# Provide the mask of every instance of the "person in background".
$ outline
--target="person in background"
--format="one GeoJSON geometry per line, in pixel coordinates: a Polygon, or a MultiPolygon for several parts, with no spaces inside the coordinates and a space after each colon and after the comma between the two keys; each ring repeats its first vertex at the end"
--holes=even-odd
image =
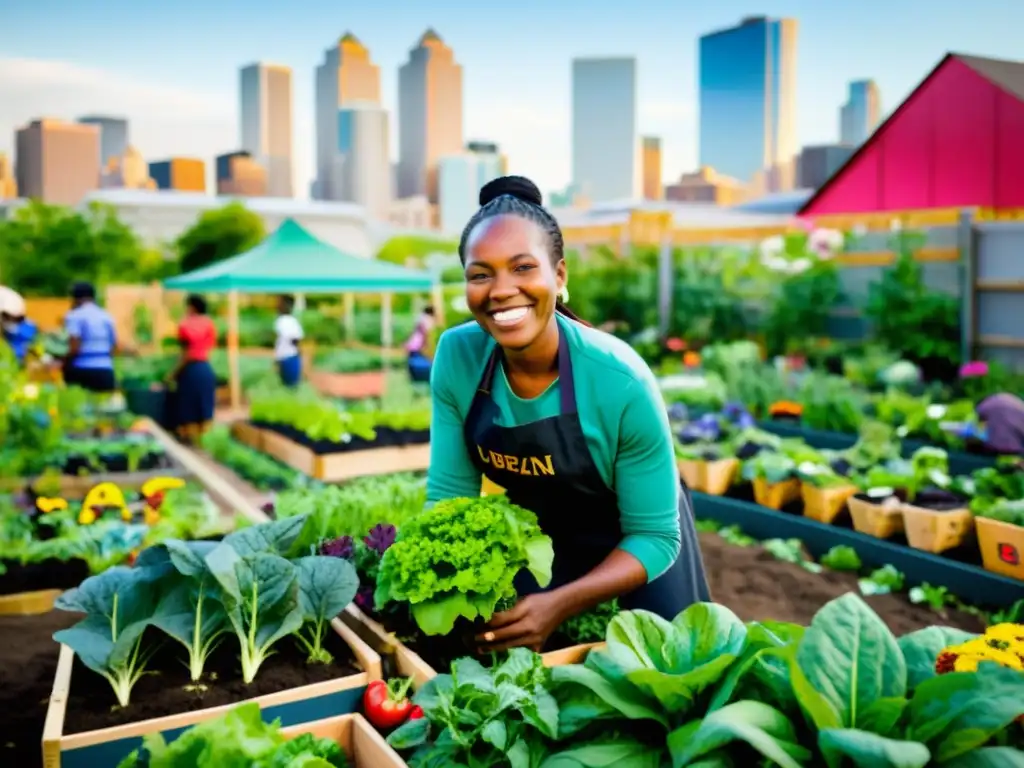
{"type": "Polygon", "coordinates": [[[636,351],[617,338],[588,326],[565,306],[567,278],[563,235],[555,218],[544,206],[537,186],[523,177],[504,177],[489,182],[480,190],[480,208],[464,228],[458,251],[466,276],[466,301],[475,321],[449,329],[439,338],[431,380],[433,413],[426,502],[480,495],[482,476],[505,490],[508,500],[536,513],[540,528],[551,537],[555,556],[551,584],[543,590],[525,570],[515,581],[518,602],[511,609],[495,614],[477,640],[482,653],[516,647],[540,649],[564,621],[600,603],[619,597],[623,609],[644,609],[670,621],[688,605],[710,599],[689,492],[681,485],[666,407],[654,375],[636,351]]]}
{"type": "Polygon", "coordinates": [[[209,362],[210,353],[216,347],[216,328],[214,322],[207,314],[207,303],[201,296],[191,295],[186,299],[186,316],[179,325],[178,338],[181,348],[181,355],[175,367],[168,376],[168,381],[176,384],[176,393],[173,399],[173,415],[176,433],[184,442],[195,443],[209,427],[214,417],[216,393],[216,376],[209,362]]]}
{"type": "Polygon", "coordinates": [[[431,365],[431,357],[428,353],[432,334],[435,326],[435,312],[432,305],[428,305],[423,310],[410,337],[405,346],[408,356],[408,367],[411,380],[415,382],[429,382],[431,365]]]}
{"type": "Polygon", "coordinates": [[[94,286],[87,282],[77,282],[72,286],[71,293],[73,309],[65,316],[65,328],[69,338],[69,346],[64,365],[64,379],[66,384],[74,385],[96,392],[112,392],[116,386],[113,358],[117,345],[117,341],[114,321],[108,312],[96,304],[96,294],[94,286]]]}
{"type": "Polygon", "coordinates": [[[279,299],[278,308],[279,314],[274,325],[276,337],[275,348],[275,358],[282,383],[286,386],[293,387],[297,386],[301,379],[301,358],[299,344],[304,337],[302,326],[298,320],[293,314],[294,298],[289,295],[282,295],[279,299]]]}
{"type": "Polygon", "coordinates": [[[997,393],[986,398],[976,405],[975,411],[980,423],[979,428],[970,427],[961,433],[961,437],[979,441],[982,449],[990,453],[1013,456],[1024,457],[1024,400],[1015,395],[1007,393],[997,393]]]}
{"type": "Polygon", "coordinates": [[[19,363],[24,363],[28,351],[38,334],[38,327],[26,317],[26,311],[24,299],[13,290],[0,286],[0,324],[3,338],[10,347],[19,363]]]}

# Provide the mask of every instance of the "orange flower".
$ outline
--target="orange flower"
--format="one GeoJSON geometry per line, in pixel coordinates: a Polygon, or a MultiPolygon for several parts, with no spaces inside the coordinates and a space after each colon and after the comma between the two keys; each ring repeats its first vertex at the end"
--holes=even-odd
{"type": "Polygon", "coordinates": [[[691,367],[691,368],[699,366],[701,361],[701,357],[699,353],[694,351],[686,351],[683,356],[683,362],[686,367],[691,367]]]}
{"type": "Polygon", "coordinates": [[[770,406],[769,411],[770,415],[774,416],[783,415],[798,417],[802,414],[802,404],[792,401],[778,401],[770,406]]]}

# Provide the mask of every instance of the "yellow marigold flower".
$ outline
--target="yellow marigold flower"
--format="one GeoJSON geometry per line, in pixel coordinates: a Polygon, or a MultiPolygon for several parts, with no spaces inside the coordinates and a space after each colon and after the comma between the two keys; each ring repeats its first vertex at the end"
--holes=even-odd
{"type": "Polygon", "coordinates": [[[96,519],[96,513],[92,508],[83,506],[83,507],[78,516],[78,523],[81,525],[90,525],[94,523],[96,519]]]}
{"type": "Polygon", "coordinates": [[[160,520],[160,515],[158,511],[147,504],[143,509],[144,523],[149,526],[155,526],[160,520]]]}
{"type": "Polygon", "coordinates": [[[1004,641],[1012,645],[1019,645],[1024,646],[1024,625],[1006,623],[1002,623],[988,628],[985,633],[985,637],[991,639],[1004,641]]]}

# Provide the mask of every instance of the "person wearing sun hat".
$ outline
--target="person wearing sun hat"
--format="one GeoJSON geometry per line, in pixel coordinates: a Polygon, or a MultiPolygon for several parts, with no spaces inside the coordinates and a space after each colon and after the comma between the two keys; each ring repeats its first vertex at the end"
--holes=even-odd
{"type": "Polygon", "coordinates": [[[26,305],[20,294],[5,286],[0,286],[0,325],[2,325],[2,336],[4,340],[10,347],[19,363],[24,363],[27,352],[38,333],[36,325],[26,317],[26,305]]]}

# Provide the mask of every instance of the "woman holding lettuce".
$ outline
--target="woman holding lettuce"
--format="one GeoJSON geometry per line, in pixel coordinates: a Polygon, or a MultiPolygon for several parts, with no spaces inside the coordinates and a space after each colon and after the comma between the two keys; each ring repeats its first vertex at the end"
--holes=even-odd
{"type": "Polygon", "coordinates": [[[482,476],[506,490],[509,500],[536,513],[541,529],[553,539],[555,557],[552,583],[545,591],[525,572],[516,583],[519,602],[510,610],[496,614],[478,641],[486,652],[520,646],[539,649],[566,619],[616,597],[624,609],[646,609],[670,620],[690,604],[709,599],[689,495],[680,483],[665,407],[652,372],[629,345],[584,323],[566,308],[566,272],[562,234],[553,216],[543,206],[536,185],[521,177],[503,177],[489,183],[480,191],[480,208],[467,225],[460,242],[460,256],[465,267],[467,303],[476,321],[447,330],[437,346],[432,375],[433,405],[428,502],[479,494],[482,476]]]}

